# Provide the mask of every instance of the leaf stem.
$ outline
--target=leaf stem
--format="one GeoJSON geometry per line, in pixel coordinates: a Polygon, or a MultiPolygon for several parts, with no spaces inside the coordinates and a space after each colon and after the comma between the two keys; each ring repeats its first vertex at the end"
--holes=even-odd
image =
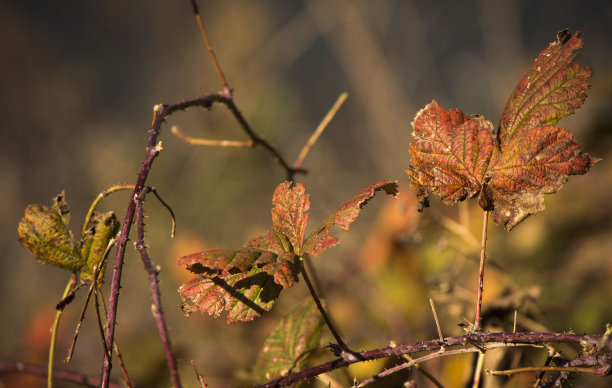
{"type": "MultiPolygon", "coordinates": [[[[59,309],[56,313],[52,328],[51,339],[49,347],[49,352],[47,374],[47,387],[52,388],[53,384],[53,373],[54,353],[60,320],[63,310],[64,309],[59,309]]],[[[67,297],[71,290],[76,284],[77,278],[75,274],[72,274],[70,279],[67,284],[62,296],[62,300],[67,297]]]]}
{"type": "Polygon", "coordinates": [[[82,229],[82,235],[84,235],[86,231],[91,217],[100,200],[112,193],[117,191],[124,190],[134,189],[134,185],[128,184],[123,184],[121,185],[114,185],[98,194],[96,198],[92,203],[85,218],[85,220],[82,229]]]}
{"type": "Polygon", "coordinates": [[[483,293],[484,275],[484,271],[486,255],[487,226],[488,222],[489,211],[484,210],[483,222],[481,244],[480,256],[479,277],[479,282],[477,296],[476,312],[473,330],[476,331],[481,331],[481,317],[482,299],[483,293]]]}
{"type": "Polygon", "coordinates": [[[311,282],[305,267],[304,262],[302,257],[299,257],[300,270],[317,307],[323,318],[331,333],[335,339],[343,355],[354,354],[348,347],[341,337],[339,333],[336,329],[331,319],[326,312],[321,302],[318,297],[313,285],[311,282]]]}

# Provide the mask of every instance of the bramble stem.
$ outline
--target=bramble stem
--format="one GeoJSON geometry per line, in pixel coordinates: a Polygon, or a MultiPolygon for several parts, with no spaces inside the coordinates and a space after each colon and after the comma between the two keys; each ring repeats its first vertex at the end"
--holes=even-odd
{"type": "MultiPolygon", "coordinates": [[[[53,373],[54,353],[56,341],[60,320],[63,310],[64,309],[59,309],[56,313],[52,328],[51,339],[49,347],[48,367],[47,372],[47,387],[52,388],[53,384],[53,373]]],[[[61,300],[64,300],[70,292],[72,288],[76,285],[77,279],[75,275],[73,274],[67,284],[62,296],[61,300]]]]}
{"type": "Polygon", "coordinates": [[[598,370],[597,369],[582,367],[576,367],[554,366],[535,366],[531,367],[525,367],[507,370],[498,370],[500,371],[487,370],[487,373],[496,376],[501,376],[503,375],[508,376],[521,373],[555,371],[563,371],[581,373],[592,373],[597,374],[598,370]]]}
{"type": "Polygon", "coordinates": [[[163,313],[159,288],[158,274],[160,270],[159,268],[154,268],[148,255],[144,241],[145,236],[144,229],[144,214],[142,203],[146,194],[152,190],[148,187],[144,187],[139,196],[135,198],[136,225],[137,227],[137,239],[135,246],[139,253],[143,264],[149,276],[151,291],[153,302],[151,306],[151,311],[157,324],[159,334],[163,344],[172,381],[175,388],[180,388],[181,386],[176,360],[172,352],[169,335],[163,313]]]}
{"type": "Polygon", "coordinates": [[[479,279],[479,283],[477,297],[476,313],[475,318],[473,331],[477,331],[481,330],[481,312],[483,291],[484,277],[484,270],[486,255],[487,228],[489,211],[484,211],[481,244],[480,256],[479,279]]]}
{"type": "Polygon", "coordinates": [[[313,285],[311,282],[303,262],[303,258],[301,257],[299,258],[300,270],[317,307],[330,331],[342,351],[352,354],[353,353],[348,347],[339,334],[330,318],[327,314],[322,304],[317,295],[313,285]]]}
{"type": "MultiPolygon", "coordinates": [[[[21,362],[8,362],[0,361],[0,375],[11,373],[21,373],[31,375],[44,376],[48,376],[48,371],[45,367],[21,362]]],[[[57,380],[61,380],[95,388],[100,386],[100,380],[88,376],[80,373],[58,368],[54,370],[54,375],[57,380]]],[[[110,383],[108,388],[123,388],[123,386],[118,384],[110,383]]]]}

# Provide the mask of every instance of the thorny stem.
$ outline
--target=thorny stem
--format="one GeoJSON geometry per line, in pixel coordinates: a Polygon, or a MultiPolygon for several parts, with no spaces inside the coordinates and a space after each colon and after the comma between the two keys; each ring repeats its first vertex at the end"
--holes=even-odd
{"type": "MultiPolygon", "coordinates": [[[[154,110],[153,118],[148,138],[145,159],[140,169],[131,199],[126,211],[125,217],[117,243],[108,308],[109,308],[106,327],[105,342],[108,348],[112,350],[111,346],[114,338],[115,327],[124,257],[129,233],[131,228],[135,211],[135,198],[140,195],[152,166],[154,160],[162,149],[158,139],[161,127],[166,118],[175,112],[194,107],[210,108],[214,103],[224,104],[230,111],[241,127],[255,143],[261,145],[270,152],[286,172],[290,181],[296,173],[304,173],[304,170],[291,168],[275,148],[255,133],[235,105],[231,98],[220,94],[212,93],[195,99],[187,100],[171,105],[157,105],[154,110]]],[[[103,362],[101,384],[102,388],[108,387],[112,365],[109,359],[103,362]]]]}
{"type": "Polygon", "coordinates": [[[150,191],[150,187],[145,187],[141,192],[139,196],[135,198],[136,204],[137,241],[135,243],[136,248],[140,254],[141,260],[149,276],[153,304],[151,310],[157,324],[159,333],[165,350],[167,362],[170,372],[172,381],[175,388],[180,388],[181,385],[175,358],[172,352],[169,336],[163,313],[161,302],[161,295],[159,289],[159,284],[158,277],[159,269],[153,267],[147,252],[144,241],[144,213],[142,203],[146,194],[150,191]]]}
{"type": "MultiPolygon", "coordinates": [[[[546,343],[582,343],[596,344],[604,337],[600,335],[582,335],[571,333],[547,333],[529,332],[507,333],[491,333],[474,332],[463,335],[445,338],[442,345],[447,349],[454,347],[463,347],[477,353],[484,344],[490,349],[496,347],[526,346],[539,347],[546,343]]],[[[258,388],[269,388],[289,385],[299,381],[307,380],[320,374],[329,372],[359,362],[422,352],[433,352],[441,357],[454,354],[457,349],[447,350],[440,352],[441,346],[439,339],[411,344],[364,351],[356,353],[354,359],[339,358],[283,377],[258,386],[258,388]]],[[[612,340],[606,340],[606,346],[612,346],[612,340]]],[[[422,362],[422,358],[416,358],[414,363],[422,362]]]]}
{"type": "MultiPolygon", "coordinates": [[[[133,385],[128,375],[124,360],[117,344],[117,340],[113,340],[113,348],[116,354],[124,379],[125,384],[127,388],[131,388],[133,385]]],[[[105,316],[107,316],[108,312],[102,291],[100,288],[97,292],[100,296],[101,301],[105,316]]]]}
{"type": "Polygon", "coordinates": [[[202,388],[206,388],[207,386],[204,380],[204,379],[203,375],[199,372],[195,363],[192,359],[191,361],[191,364],[195,372],[197,377],[200,382],[202,388]]]}
{"type": "MultiPolygon", "coordinates": [[[[48,376],[48,370],[44,367],[21,362],[6,362],[0,361],[0,374],[11,373],[23,373],[31,375],[48,376]]],[[[101,382],[97,379],[75,372],[63,369],[54,369],[53,372],[55,380],[61,380],[88,386],[95,387],[99,387],[101,382]]],[[[122,386],[118,384],[110,383],[109,388],[122,388],[122,386]]]]}
{"type": "Polygon", "coordinates": [[[343,357],[349,357],[355,353],[350,350],[339,334],[330,318],[327,314],[321,302],[318,297],[313,285],[311,282],[303,262],[303,258],[301,257],[299,258],[300,270],[306,283],[311,295],[314,300],[316,305],[331,333],[335,339],[341,351],[343,357]]]}
{"type": "MultiPolygon", "coordinates": [[[[52,388],[53,384],[53,373],[54,353],[56,341],[60,320],[63,310],[64,309],[59,309],[56,313],[52,328],[51,337],[49,348],[49,353],[47,371],[47,387],[52,388]]],[[[77,279],[76,275],[72,274],[70,279],[67,284],[61,299],[64,300],[70,292],[72,288],[76,285],[77,279]]]]}
{"type": "Polygon", "coordinates": [[[484,277],[484,273],[486,254],[487,227],[489,211],[484,210],[481,244],[480,256],[479,277],[479,282],[477,296],[477,301],[475,318],[473,331],[477,331],[481,330],[481,312],[483,291],[484,277]]]}

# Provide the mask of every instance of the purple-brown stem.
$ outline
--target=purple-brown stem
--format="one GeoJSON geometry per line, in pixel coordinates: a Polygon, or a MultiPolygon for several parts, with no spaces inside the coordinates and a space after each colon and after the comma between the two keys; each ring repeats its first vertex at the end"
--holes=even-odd
{"type": "MultiPolygon", "coordinates": [[[[439,339],[435,339],[418,343],[364,351],[356,353],[356,357],[351,360],[340,358],[315,366],[257,386],[257,388],[269,388],[289,385],[301,381],[306,380],[321,374],[345,367],[353,363],[421,352],[439,352],[443,346],[447,352],[453,352],[450,347],[482,345],[490,344],[523,345],[538,345],[548,343],[579,343],[583,341],[590,344],[597,344],[601,339],[603,335],[582,335],[571,333],[546,333],[530,332],[508,333],[491,333],[474,332],[454,337],[448,337],[441,343],[439,339]]],[[[612,339],[608,339],[606,346],[612,346],[612,339]]]]}
{"type": "MultiPolygon", "coordinates": [[[[32,375],[47,376],[47,369],[46,367],[29,364],[21,362],[6,362],[0,361],[0,374],[15,373],[22,373],[32,375]]],[[[95,387],[100,386],[100,380],[75,372],[63,369],[54,368],[53,372],[55,379],[71,382],[88,386],[95,387]]],[[[122,386],[118,384],[110,383],[109,388],[122,388],[122,386]]]]}
{"type": "MultiPolygon", "coordinates": [[[[140,169],[131,199],[127,208],[125,219],[117,243],[116,253],[114,262],[105,337],[105,343],[112,356],[112,345],[114,338],[115,327],[121,279],[126,246],[135,211],[135,199],[141,194],[154,160],[162,149],[158,144],[158,139],[162,124],[168,116],[177,111],[193,107],[211,108],[214,103],[220,103],[226,106],[253,142],[262,146],[272,154],[277,162],[281,165],[287,174],[287,178],[291,181],[296,173],[305,173],[303,169],[295,169],[290,166],[274,147],[256,134],[237,108],[230,96],[213,93],[195,99],[187,100],[171,105],[159,105],[155,107],[152,123],[148,138],[145,159],[140,169]]],[[[112,365],[110,360],[105,358],[102,369],[101,388],[108,387],[112,365]]]]}
{"type": "Polygon", "coordinates": [[[476,312],[473,330],[477,331],[481,330],[481,314],[482,302],[484,279],[484,273],[486,253],[487,228],[489,211],[484,210],[484,213],[482,230],[481,247],[480,254],[479,277],[479,282],[477,296],[476,312]]]}
{"type": "Polygon", "coordinates": [[[158,273],[159,271],[153,267],[147,252],[144,241],[144,213],[142,205],[144,198],[150,189],[146,186],[141,192],[140,196],[135,198],[136,210],[137,239],[135,245],[140,254],[141,260],[149,276],[151,291],[153,302],[151,309],[158,328],[159,334],[163,344],[167,361],[174,387],[179,388],[181,387],[180,379],[175,359],[171,348],[169,336],[163,313],[161,302],[161,295],[159,290],[158,273]]]}

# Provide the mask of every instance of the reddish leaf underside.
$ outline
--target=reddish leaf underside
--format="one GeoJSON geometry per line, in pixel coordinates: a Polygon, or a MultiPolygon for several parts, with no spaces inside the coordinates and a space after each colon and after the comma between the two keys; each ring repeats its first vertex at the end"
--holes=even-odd
{"type": "Polygon", "coordinates": [[[270,381],[301,369],[305,366],[313,352],[318,348],[323,320],[312,300],[308,299],[293,309],[286,315],[282,319],[272,333],[268,335],[258,356],[257,363],[255,369],[260,382],[270,381]]]}
{"type": "Polygon", "coordinates": [[[445,110],[434,101],[418,113],[413,121],[414,137],[410,150],[413,164],[407,170],[411,184],[423,205],[427,207],[427,195],[438,194],[444,203],[452,204],[479,195],[481,207],[492,212],[492,219],[510,230],[528,216],[544,209],[543,194],[555,193],[566,182],[569,175],[585,174],[596,161],[587,154],[580,152],[579,145],[567,130],[549,124],[556,124],[559,119],[572,113],[586,98],[587,81],[591,74],[591,70],[572,62],[575,50],[583,45],[577,34],[571,37],[565,32],[561,32],[557,41],[540,54],[533,69],[526,74],[510,97],[501,119],[498,134],[494,137],[491,123],[480,117],[471,118],[456,110],[445,110]]]}
{"type": "Polygon", "coordinates": [[[337,244],[338,240],[329,233],[332,226],[336,225],[345,231],[350,230],[350,226],[358,216],[361,210],[374,195],[378,190],[383,190],[386,194],[396,196],[398,192],[398,186],[396,181],[388,181],[384,180],[376,183],[365,188],[356,194],[343,204],[325,220],[325,222],[309,235],[303,246],[303,251],[313,256],[317,255],[329,247],[337,244]]]}
{"type": "Polygon", "coordinates": [[[245,248],[241,250],[213,250],[200,252],[180,258],[179,265],[186,265],[187,269],[199,276],[182,285],[179,289],[183,302],[181,307],[184,312],[190,313],[199,309],[216,317],[220,315],[223,310],[229,311],[227,319],[229,323],[251,320],[260,316],[263,312],[271,309],[282,288],[292,287],[298,280],[299,267],[294,254],[289,252],[283,252],[279,254],[269,251],[245,248]]]}

